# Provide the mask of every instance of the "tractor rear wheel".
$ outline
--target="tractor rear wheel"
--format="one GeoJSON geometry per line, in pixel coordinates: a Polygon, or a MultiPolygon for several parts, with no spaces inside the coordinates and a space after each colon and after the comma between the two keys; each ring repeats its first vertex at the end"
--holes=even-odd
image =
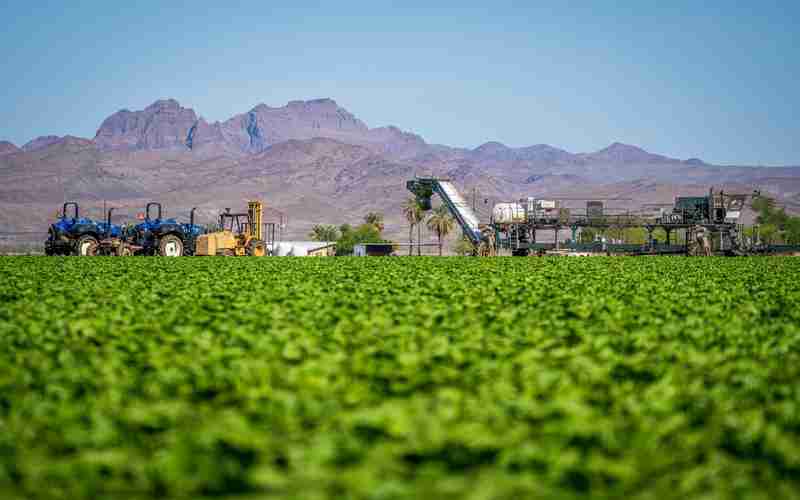
{"type": "Polygon", "coordinates": [[[261,257],[266,256],[266,246],[264,242],[259,240],[252,240],[248,245],[246,251],[246,255],[250,256],[261,257]]]}
{"type": "Polygon", "coordinates": [[[98,247],[98,240],[94,236],[88,235],[82,235],[78,240],[76,246],[76,254],[79,256],[92,256],[96,255],[98,247]]]}
{"type": "Polygon", "coordinates": [[[180,238],[172,234],[168,234],[160,239],[159,244],[159,255],[169,257],[179,257],[183,255],[183,251],[184,249],[183,244],[180,238]]]}

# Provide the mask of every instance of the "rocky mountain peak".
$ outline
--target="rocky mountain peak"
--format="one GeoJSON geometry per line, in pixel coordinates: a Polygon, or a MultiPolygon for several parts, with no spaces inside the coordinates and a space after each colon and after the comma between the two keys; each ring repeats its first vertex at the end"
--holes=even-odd
{"type": "Polygon", "coordinates": [[[500,142],[496,141],[489,141],[473,149],[474,152],[490,152],[507,151],[511,149],[511,148],[500,142]]]}
{"type": "Polygon", "coordinates": [[[124,109],[108,117],[101,125],[95,137],[95,141],[100,148],[105,150],[124,149],[132,150],[145,149],[186,149],[189,132],[199,119],[192,108],[183,108],[176,99],[160,99],[140,111],[129,111],[124,109]]]}
{"type": "Polygon", "coordinates": [[[536,144],[531,146],[525,147],[518,150],[519,157],[528,160],[536,160],[545,161],[553,163],[564,162],[572,162],[576,156],[564,150],[547,144],[536,144]]]}
{"type": "Polygon", "coordinates": [[[40,136],[30,141],[22,146],[22,150],[26,152],[34,151],[45,148],[62,140],[62,138],[58,136],[52,135],[45,136],[40,136]]]}
{"type": "Polygon", "coordinates": [[[677,161],[664,156],[650,153],[639,147],[619,142],[615,142],[607,147],[596,152],[584,155],[586,159],[616,163],[660,163],[677,161]]]}
{"type": "Polygon", "coordinates": [[[686,160],[684,160],[684,163],[688,165],[699,166],[707,165],[707,163],[701,159],[697,158],[690,158],[686,160]]]}
{"type": "Polygon", "coordinates": [[[10,154],[16,153],[22,150],[12,143],[8,141],[0,141],[0,156],[10,154]]]}
{"type": "Polygon", "coordinates": [[[471,152],[474,157],[478,159],[489,160],[511,160],[516,158],[516,151],[502,143],[495,141],[489,141],[473,149],[471,152]]]}
{"type": "Polygon", "coordinates": [[[197,115],[193,109],[182,107],[176,99],[159,99],[140,111],[121,110],[106,118],[94,137],[99,148],[105,150],[119,150],[196,149],[209,147],[235,154],[256,154],[275,144],[289,140],[305,140],[320,137],[328,138],[351,144],[372,145],[385,153],[405,155],[416,154],[425,144],[421,137],[393,127],[371,129],[354,115],[330,98],[291,101],[279,108],[260,103],[248,111],[221,122],[208,123],[197,115]]]}
{"type": "Polygon", "coordinates": [[[145,111],[152,111],[156,112],[167,111],[178,111],[182,109],[178,101],[174,99],[171,98],[167,99],[160,99],[156,101],[147,107],[145,111]]]}

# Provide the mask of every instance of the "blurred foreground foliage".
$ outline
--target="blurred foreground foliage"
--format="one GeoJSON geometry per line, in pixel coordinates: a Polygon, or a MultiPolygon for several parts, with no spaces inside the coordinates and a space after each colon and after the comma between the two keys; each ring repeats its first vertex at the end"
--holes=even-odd
{"type": "Polygon", "coordinates": [[[10,257],[0,262],[0,498],[273,498],[338,499],[463,498],[476,499],[612,497],[648,499],[681,498],[797,498],[800,483],[800,258],[494,258],[191,259],[10,257]]]}

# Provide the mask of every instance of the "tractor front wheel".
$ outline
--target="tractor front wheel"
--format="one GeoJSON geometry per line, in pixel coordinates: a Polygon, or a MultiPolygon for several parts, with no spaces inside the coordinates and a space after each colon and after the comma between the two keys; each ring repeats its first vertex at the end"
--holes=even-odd
{"type": "Polygon", "coordinates": [[[79,256],[92,256],[96,255],[98,247],[98,240],[94,236],[88,235],[82,235],[78,240],[76,246],[76,254],[79,256]]]}
{"type": "Polygon", "coordinates": [[[167,257],[178,257],[183,255],[184,248],[181,239],[174,235],[170,234],[161,238],[159,242],[159,255],[167,257]]]}

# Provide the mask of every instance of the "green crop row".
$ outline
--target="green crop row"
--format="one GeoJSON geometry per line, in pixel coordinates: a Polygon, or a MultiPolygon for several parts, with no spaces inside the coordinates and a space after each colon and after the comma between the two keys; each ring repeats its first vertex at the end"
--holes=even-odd
{"type": "Polygon", "coordinates": [[[434,498],[504,499],[612,497],[646,499],[685,498],[800,498],[800,258],[642,258],[132,259],[8,257],[0,262],[0,498],[248,498],[359,499],[434,498]]]}

